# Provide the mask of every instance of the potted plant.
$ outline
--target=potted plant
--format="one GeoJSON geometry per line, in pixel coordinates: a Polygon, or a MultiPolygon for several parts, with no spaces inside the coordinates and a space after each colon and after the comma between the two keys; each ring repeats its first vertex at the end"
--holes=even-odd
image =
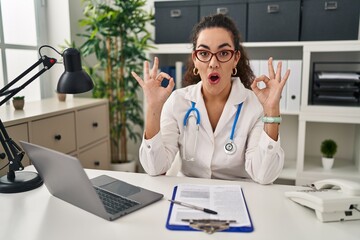
{"type": "Polygon", "coordinates": [[[85,6],[83,14],[84,18],[80,20],[80,26],[85,28],[85,33],[77,34],[86,40],[80,48],[84,56],[94,54],[98,62],[97,66],[87,69],[95,84],[93,91],[93,97],[98,98],[107,98],[109,102],[111,150],[111,158],[112,163],[125,163],[129,161],[127,152],[128,138],[135,143],[141,139],[143,123],[142,108],[142,103],[138,96],[139,85],[130,73],[134,71],[138,73],[142,72],[143,61],[147,60],[145,52],[151,48],[151,34],[147,29],[146,25],[153,22],[154,16],[151,12],[147,12],[144,8],[147,0],[115,0],[111,1],[91,0],[84,0],[85,6]]]}
{"type": "Polygon", "coordinates": [[[327,170],[331,169],[333,165],[334,159],[334,155],[336,154],[337,150],[337,145],[335,141],[331,139],[325,139],[321,144],[322,162],[323,168],[327,170]]]}
{"type": "Polygon", "coordinates": [[[66,95],[67,94],[63,93],[56,92],[58,100],[61,102],[65,102],[66,100],[66,95]]]}
{"type": "Polygon", "coordinates": [[[13,97],[13,98],[12,102],[15,109],[16,110],[23,110],[24,105],[25,103],[25,99],[24,101],[25,96],[17,96],[13,97]]]}

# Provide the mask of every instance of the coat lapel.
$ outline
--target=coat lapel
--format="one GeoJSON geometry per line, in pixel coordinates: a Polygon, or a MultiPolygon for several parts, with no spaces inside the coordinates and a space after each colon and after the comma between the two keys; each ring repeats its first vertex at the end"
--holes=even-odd
{"type": "MultiPolygon", "coordinates": [[[[239,78],[233,78],[232,81],[232,88],[229,97],[221,115],[218,123],[215,130],[214,135],[215,137],[224,130],[224,128],[228,126],[232,127],[237,110],[240,103],[245,101],[246,97],[246,91],[239,78]]],[[[229,133],[229,139],[230,137],[230,131],[229,133]]]]}
{"type": "Polygon", "coordinates": [[[195,102],[195,107],[199,110],[201,119],[200,120],[200,127],[203,128],[213,143],[214,143],[214,136],[205,105],[201,91],[202,85],[201,81],[197,83],[196,87],[189,91],[185,97],[187,99],[190,101],[195,102]]]}

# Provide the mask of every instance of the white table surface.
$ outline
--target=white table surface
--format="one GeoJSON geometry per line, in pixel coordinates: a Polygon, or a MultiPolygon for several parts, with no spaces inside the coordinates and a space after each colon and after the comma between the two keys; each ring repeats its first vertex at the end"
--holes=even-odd
{"type": "MultiPolygon", "coordinates": [[[[111,222],[107,221],[52,196],[44,185],[37,189],[28,192],[12,194],[0,194],[0,240],[7,240],[66,240],[77,239],[96,240],[119,239],[123,240],[150,239],[164,239],[169,240],[184,239],[257,239],[295,240],[316,239],[337,240],[342,239],[351,240],[360,239],[360,221],[353,221],[326,223],[318,221],[313,210],[301,206],[284,197],[284,192],[301,188],[293,186],[277,185],[260,185],[255,183],[242,181],[227,181],[164,176],[152,177],[145,174],[92,170],[85,170],[90,178],[103,174],[108,175],[157,192],[163,193],[165,198],[151,205],[111,222]],[[171,197],[174,186],[179,183],[214,184],[238,184],[242,187],[254,226],[254,231],[250,233],[217,233],[210,235],[202,232],[186,231],[168,231],[165,226],[170,204],[166,199],[171,197]]],[[[26,170],[35,171],[31,165],[26,170]]]]}

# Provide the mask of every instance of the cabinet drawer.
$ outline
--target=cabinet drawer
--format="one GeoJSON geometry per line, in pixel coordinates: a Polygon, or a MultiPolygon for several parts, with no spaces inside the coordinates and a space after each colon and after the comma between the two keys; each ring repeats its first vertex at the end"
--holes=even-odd
{"type": "Polygon", "coordinates": [[[360,0],[302,0],[301,34],[300,41],[340,40],[358,40],[359,21],[360,5],[360,0]]]}
{"type": "MultiPolygon", "coordinates": [[[[6,127],[6,130],[10,138],[12,139],[20,146],[19,140],[28,141],[29,141],[28,134],[28,126],[26,122],[22,124],[6,127]]],[[[29,160],[27,156],[28,155],[24,155],[22,162],[22,163],[24,167],[29,165],[29,160]]],[[[8,159],[6,158],[4,159],[0,159],[0,169],[8,163],[8,159]]],[[[8,166],[1,170],[0,171],[0,176],[1,176],[5,175],[8,171],[8,166]]],[[[0,153],[4,153],[4,149],[0,145],[0,153]]]]}
{"type": "Polygon", "coordinates": [[[65,114],[36,121],[32,122],[31,129],[31,134],[30,136],[31,142],[39,145],[59,151],[64,153],[68,153],[76,150],[75,122],[75,115],[76,114],[72,113],[65,114]]]}
{"type": "Polygon", "coordinates": [[[247,7],[246,0],[200,0],[200,20],[204,17],[209,15],[221,13],[228,16],[234,21],[238,28],[241,34],[241,40],[246,41],[247,37],[247,7]]]}
{"type": "Polygon", "coordinates": [[[101,169],[108,169],[109,167],[110,156],[109,153],[109,141],[105,141],[101,143],[82,152],[80,152],[78,157],[81,163],[84,168],[101,169]]]}
{"type": "Polygon", "coordinates": [[[155,42],[160,44],[161,43],[187,43],[190,41],[190,37],[193,26],[197,23],[199,19],[198,14],[198,1],[169,1],[155,2],[155,42]]]}
{"type": "Polygon", "coordinates": [[[79,111],[77,121],[78,136],[79,148],[83,147],[88,144],[107,136],[108,134],[108,110],[106,105],[103,105],[79,111]]]}
{"type": "Polygon", "coordinates": [[[281,41],[298,41],[299,39],[300,22],[301,2],[300,0],[253,0],[249,1],[248,10],[248,42],[281,41]]]}

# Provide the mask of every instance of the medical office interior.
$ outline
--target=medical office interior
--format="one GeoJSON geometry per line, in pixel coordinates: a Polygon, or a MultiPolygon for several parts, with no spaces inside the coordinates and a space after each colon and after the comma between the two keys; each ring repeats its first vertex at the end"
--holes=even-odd
{"type": "MultiPolygon", "coordinates": [[[[267,59],[272,56],[275,60],[283,62],[283,69],[291,68],[291,74],[282,94],[280,136],[285,155],[285,164],[279,178],[275,183],[300,186],[312,183],[319,180],[337,178],[360,182],[360,28],[359,19],[360,5],[358,0],[207,0],[179,1],[147,0],[145,8],[155,13],[155,24],[147,26],[154,40],[153,47],[145,53],[150,60],[157,56],[160,61],[160,68],[175,77],[176,87],[181,87],[181,80],[188,57],[191,52],[189,36],[192,26],[203,16],[213,13],[223,13],[233,18],[242,34],[242,39],[255,75],[267,74],[267,59]],[[324,140],[332,140],[338,145],[331,168],[323,167],[321,146],[324,140]]],[[[65,99],[60,100],[56,90],[58,80],[65,68],[61,64],[56,64],[50,69],[15,96],[25,96],[25,104],[23,110],[15,110],[11,99],[0,107],[0,118],[10,136],[17,144],[21,140],[43,146],[78,158],[85,169],[111,170],[111,159],[108,103],[106,99],[93,98],[91,92],[79,94],[67,94],[65,99]]],[[[83,18],[84,7],[80,0],[36,0],[30,1],[12,0],[1,0],[1,21],[2,25],[0,43],[1,50],[0,67],[0,89],[38,60],[38,48],[43,45],[49,45],[62,52],[66,43],[73,42],[78,46],[85,40],[77,34],[84,32],[78,21],[83,18]]],[[[129,139],[128,152],[135,156],[136,168],[132,171],[144,173],[137,156],[141,140],[136,143],[129,139]]],[[[0,176],[6,175],[8,161],[0,158],[0,176]]],[[[50,48],[44,50],[48,56],[61,57],[50,48]]],[[[96,64],[95,58],[87,57],[86,64],[96,64]]],[[[26,154],[23,161],[24,166],[28,166],[30,162],[26,154]]],[[[143,112],[147,108],[143,103],[143,112]]],[[[142,92],[138,93],[142,100],[142,92]]],[[[136,127],[141,133],[142,129],[136,127]]]]}
{"type": "MultiPolygon", "coordinates": [[[[357,1],[280,1],[281,13],[287,21],[279,20],[276,15],[279,5],[268,1],[229,1],[222,2],[220,6],[218,1],[146,1],[147,8],[155,13],[156,23],[148,26],[155,40],[154,47],[147,53],[150,60],[155,56],[160,58],[161,69],[174,75],[177,86],[181,85],[181,76],[190,51],[189,32],[201,16],[218,11],[222,11],[234,18],[239,27],[255,75],[266,74],[266,61],[271,55],[274,59],[283,61],[284,68],[290,68],[292,72],[281,99],[281,112],[283,120],[281,124],[281,139],[286,158],[285,165],[278,182],[295,185],[300,185],[327,178],[344,178],[360,181],[360,100],[358,75],[360,70],[359,15],[356,7],[357,1]],[[327,170],[323,168],[320,149],[322,140],[333,139],[337,145],[337,150],[332,168],[327,170]],[[267,5],[270,13],[258,14],[261,5],[267,5]],[[332,81],[321,80],[321,74],[331,74],[332,81]],[[169,16],[171,12],[182,16],[169,16]]],[[[16,141],[25,140],[58,150],[79,157],[86,168],[110,169],[109,135],[106,126],[91,137],[86,129],[82,129],[83,121],[108,121],[106,101],[92,99],[91,93],[72,95],[68,93],[66,101],[83,98],[83,102],[71,105],[72,109],[57,106],[45,113],[38,109],[29,108],[45,108],[40,103],[56,97],[55,91],[58,78],[64,70],[59,63],[17,95],[25,95],[25,114],[18,112],[7,113],[11,103],[1,107],[1,118],[7,130],[16,141]],[[56,123],[69,120],[69,124],[63,124],[60,131],[69,141],[53,141],[51,136],[42,131],[44,124],[54,131],[60,126],[56,123]],[[28,111],[34,111],[32,118],[25,117],[28,111]],[[72,122],[70,115],[76,114],[76,122],[72,122]],[[48,113],[57,117],[47,117],[48,113]]],[[[83,7],[80,1],[34,1],[31,16],[40,18],[31,27],[40,27],[35,33],[42,34],[31,39],[22,37],[21,32],[9,37],[19,49],[8,55],[6,41],[2,45],[2,57],[8,56],[7,61],[2,60],[2,87],[5,83],[4,72],[9,79],[14,78],[36,61],[36,47],[47,44],[59,50],[68,42],[74,41],[79,46],[83,40],[77,35],[83,31],[78,24],[83,15],[83,7]],[[12,67],[10,63],[17,55],[23,60],[12,67]],[[34,47],[21,47],[31,45],[34,40],[38,46],[34,47]],[[19,55],[16,51],[32,48],[19,55]]],[[[139,144],[130,142],[128,151],[137,157],[139,144]]],[[[12,21],[23,20],[12,16],[3,12],[3,18],[7,17],[12,21]]],[[[25,29],[22,22],[9,23],[25,29]]],[[[54,101],[47,106],[63,103],[54,101]]],[[[1,160],[1,167],[5,164],[6,160],[1,160]]],[[[1,171],[2,176],[6,173],[6,168],[1,171]]],[[[141,166],[137,166],[137,171],[142,171],[141,166]]],[[[10,30],[4,26],[4,31],[10,30]]],[[[29,11],[23,10],[25,15],[29,11]]]]}

